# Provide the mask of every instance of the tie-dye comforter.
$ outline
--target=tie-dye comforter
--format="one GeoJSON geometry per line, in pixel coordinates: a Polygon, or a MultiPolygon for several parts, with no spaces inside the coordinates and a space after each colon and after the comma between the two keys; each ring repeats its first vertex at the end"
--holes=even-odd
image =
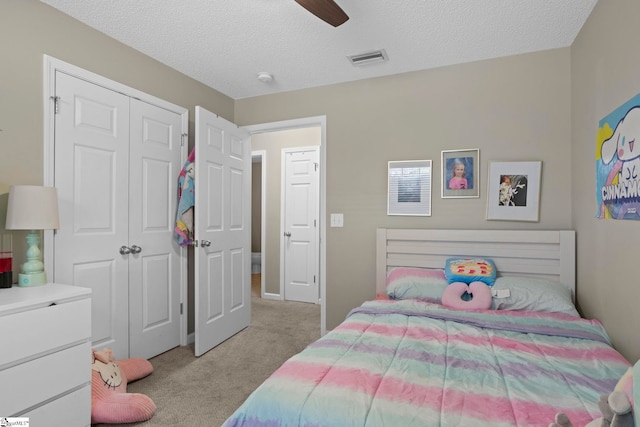
{"type": "Polygon", "coordinates": [[[223,426],[307,426],[311,427],[368,426],[406,427],[415,426],[548,426],[558,411],[565,412],[578,427],[601,415],[597,405],[600,395],[610,392],[630,364],[610,346],[606,333],[599,322],[557,314],[502,311],[452,311],[439,305],[410,300],[397,301],[371,301],[352,311],[346,320],[332,331],[286,362],[263,383],[226,422],[223,426]]]}

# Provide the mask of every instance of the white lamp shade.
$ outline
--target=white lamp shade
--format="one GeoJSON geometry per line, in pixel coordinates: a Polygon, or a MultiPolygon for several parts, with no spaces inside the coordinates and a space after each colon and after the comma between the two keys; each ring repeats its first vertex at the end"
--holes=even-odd
{"type": "Polygon", "coordinates": [[[56,188],[52,187],[25,185],[15,185],[10,187],[5,228],[8,230],[36,230],[59,229],[59,215],[56,188]]]}

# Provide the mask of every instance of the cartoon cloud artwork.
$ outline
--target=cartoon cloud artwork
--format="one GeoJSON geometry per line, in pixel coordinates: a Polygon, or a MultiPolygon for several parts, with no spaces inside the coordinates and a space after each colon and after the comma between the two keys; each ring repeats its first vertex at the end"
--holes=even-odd
{"type": "Polygon", "coordinates": [[[628,219],[640,220],[640,94],[636,96],[600,121],[598,132],[596,158],[597,199],[599,207],[598,218],[628,219]]]}

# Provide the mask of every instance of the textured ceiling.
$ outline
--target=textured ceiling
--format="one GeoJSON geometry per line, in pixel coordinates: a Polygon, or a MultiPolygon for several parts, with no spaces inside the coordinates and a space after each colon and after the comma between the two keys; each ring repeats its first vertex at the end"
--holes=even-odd
{"type": "Polygon", "coordinates": [[[45,3],[193,78],[235,99],[306,88],[530,52],[570,46],[598,0],[335,0],[351,18],[337,29],[315,17],[292,0],[40,0],[45,3]],[[357,67],[351,64],[347,56],[385,48],[389,62],[357,67]],[[273,74],[273,81],[265,84],[257,79],[257,74],[264,71],[273,74]]]}

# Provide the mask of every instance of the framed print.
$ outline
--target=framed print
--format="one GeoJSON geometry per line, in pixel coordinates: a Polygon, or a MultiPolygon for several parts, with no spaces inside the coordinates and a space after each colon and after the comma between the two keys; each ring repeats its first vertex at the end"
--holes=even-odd
{"type": "Polygon", "coordinates": [[[532,161],[530,162],[491,162],[489,166],[487,216],[487,220],[504,220],[537,222],[539,218],[540,183],[541,171],[541,161],[532,161]]]}
{"type": "Polygon", "coordinates": [[[431,160],[417,160],[413,161],[388,161],[388,215],[431,216],[431,186],[432,164],[431,160]]]}
{"type": "Polygon", "coordinates": [[[441,171],[442,175],[441,184],[441,198],[479,198],[479,149],[462,149],[460,150],[449,150],[441,152],[441,171]]]}

